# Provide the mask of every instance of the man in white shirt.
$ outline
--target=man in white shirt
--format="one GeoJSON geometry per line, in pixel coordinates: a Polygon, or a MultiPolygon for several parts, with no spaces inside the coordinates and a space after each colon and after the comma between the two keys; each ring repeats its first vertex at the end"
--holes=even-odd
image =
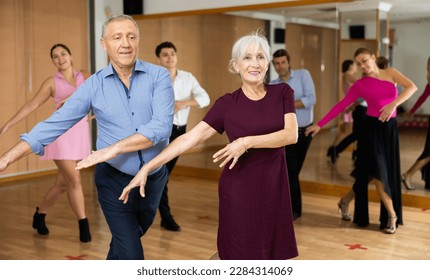
{"type": "MultiPolygon", "coordinates": [[[[191,73],[177,69],[177,50],[174,44],[170,42],[163,42],[157,46],[155,52],[158,59],[158,63],[169,71],[173,84],[175,100],[175,111],[174,115],[172,133],[170,137],[170,142],[186,132],[186,127],[190,111],[190,107],[193,106],[200,108],[207,107],[210,103],[210,99],[208,94],[200,85],[196,78],[191,73]]],[[[160,202],[159,208],[161,219],[161,226],[170,231],[180,231],[180,227],[172,217],[168,200],[168,187],[166,182],[160,202]]],[[[166,164],[169,174],[171,173],[177,161],[178,156],[166,164]]]]}

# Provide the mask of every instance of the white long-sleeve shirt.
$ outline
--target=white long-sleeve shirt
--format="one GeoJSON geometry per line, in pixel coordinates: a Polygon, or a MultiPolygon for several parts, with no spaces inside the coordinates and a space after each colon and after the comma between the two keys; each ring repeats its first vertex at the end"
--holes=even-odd
{"type": "MultiPolygon", "coordinates": [[[[188,100],[194,98],[198,103],[200,108],[204,108],[210,104],[210,98],[208,94],[200,85],[196,78],[190,73],[182,70],[178,70],[176,77],[173,83],[173,87],[174,91],[175,101],[179,101],[188,100]]],[[[182,126],[187,124],[188,119],[190,111],[189,105],[187,108],[177,111],[174,115],[173,124],[178,126],[182,126]]]]}

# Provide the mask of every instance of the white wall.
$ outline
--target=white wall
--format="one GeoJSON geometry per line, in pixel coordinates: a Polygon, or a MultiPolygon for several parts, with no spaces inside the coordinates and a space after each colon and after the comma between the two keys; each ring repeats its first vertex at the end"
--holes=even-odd
{"type": "MultiPolygon", "coordinates": [[[[284,49],[286,48],[285,43],[275,43],[274,39],[275,35],[275,30],[276,28],[280,28],[285,29],[286,25],[286,23],[281,21],[271,21],[270,28],[271,35],[270,36],[270,41],[269,43],[271,47],[272,53],[273,54],[276,50],[280,49],[284,49]]],[[[270,67],[269,71],[270,75],[270,80],[273,80],[279,77],[272,63],[270,63],[270,67]]]]}
{"type": "MultiPolygon", "coordinates": [[[[417,23],[418,22],[393,25],[389,27],[395,29],[395,34],[396,38],[393,48],[393,66],[412,80],[418,86],[418,91],[404,104],[407,109],[410,109],[423,91],[427,83],[426,77],[427,73],[427,61],[430,54],[430,23],[428,20],[427,22],[417,23]]],[[[416,113],[430,114],[430,100],[427,100],[416,113]]]]}
{"type": "Polygon", "coordinates": [[[123,14],[123,1],[117,0],[94,0],[95,16],[94,14],[95,20],[95,41],[96,39],[95,46],[95,67],[96,71],[97,71],[105,67],[108,63],[107,56],[99,41],[101,35],[102,27],[107,17],[113,14],[123,14]]]}

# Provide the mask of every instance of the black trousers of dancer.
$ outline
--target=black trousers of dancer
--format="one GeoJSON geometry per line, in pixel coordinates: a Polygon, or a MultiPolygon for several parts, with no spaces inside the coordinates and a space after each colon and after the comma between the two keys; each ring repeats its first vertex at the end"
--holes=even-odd
{"type": "MultiPolygon", "coordinates": [[[[425,188],[426,190],[430,190],[430,163],[427,163],[426,165],[421,168],[421,171],[422,179],[425,183],[425,188]]],[[[428,127],[427,132],[424,149],[420,156],[419,156],[417,160],[422,160],[428,158],[430,155],[430,127],[428,127]]],[[[430,124],[430,118],[429,116],[428,121],[430,124]]]]}
{"type": "Polygon", "coordinates": [[[305,136],[305,132],[307,127],[299,127],[298,135],[298,139],[297,143],[285,146],[286,159],[289,181],[291,198],[292,206],[293,218],[297,218],[301,216],[302,212],[302,204],[301,191],[299,177],[307,152],[312,140],[312,136],[305,136]]]}
{"type": "MultiPolygon", "coordinates": [[[[161,219],[167,219],[171,217],[171,212],[169,204],[168,195],[168,181],[167,181],[164,187],[161,198],[159,206],[159,208],[161,219]]],[[[170,143],[172,142],[178,137],[186,133],[186,125],[182,126],[179,126],[173,125],[171,135],[169,139],[170,143]]],[[[170,177],[170,175],[179,157],[177,157],[166,163],[166,166],[170,177]]]]}
{"type": "Polygon", "coordinates": [[[353,120],[353,125],[352,132],[342,140],[339,144],[335,146],[335,154],[339,154],[345,150],[349,145],[356,141],[357,141],[358,137],[359,130],[362,129],[363,123],[364,118],[367,110],[367,107],[359,105],[354,108],[353,114],[352,112],[353,120]]]}

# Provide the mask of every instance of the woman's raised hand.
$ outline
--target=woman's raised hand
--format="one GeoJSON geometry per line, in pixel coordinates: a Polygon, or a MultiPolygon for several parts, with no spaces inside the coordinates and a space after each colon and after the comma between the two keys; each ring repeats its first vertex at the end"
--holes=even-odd
{"type": "Polygon", "coordinates": [[[244,143],[244,138],[238,138],[232,142],[222,149],[217,152],[213,155],[213,162],[217,162],[221,160],[223,160],[223,162],[218,166],[220,167],[224,167],[229,161],[233,159],[232,163],[230,164],[229,169],[232,169],[238,161],[240,156],[246,152],[247,152],[247,150],[244,143]]]}

